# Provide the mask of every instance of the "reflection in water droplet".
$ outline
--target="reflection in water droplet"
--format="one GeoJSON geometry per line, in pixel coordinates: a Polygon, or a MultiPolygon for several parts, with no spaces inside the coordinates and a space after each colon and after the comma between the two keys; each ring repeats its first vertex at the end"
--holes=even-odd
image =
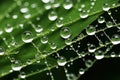
{"type": "Polygon", "coordinates": [[[103,5],[103,9],[104,11],[108,11],[110,8],[110,7],[107,3],[103,5]]]}
{"type": "Polygon", "coordinates": [[[66,27],[62,28],[60,32],[60,36],[65,39],[69,38],[71,36],[71,32],[70,28],[66,27]]]}
{"type": "Polygon", "coordinates": [[[29,31],[25,31],[22,35],[22,41],[26,43],[28,43],[32,42],[33,38],[33,34],[29,31]]]}
{"type": "Polygon", "coordinates": [[[98,60],[105,58],[104,57],[103,51],[101,50],[97,50],[95,53],[95,58],[98,60]]]}

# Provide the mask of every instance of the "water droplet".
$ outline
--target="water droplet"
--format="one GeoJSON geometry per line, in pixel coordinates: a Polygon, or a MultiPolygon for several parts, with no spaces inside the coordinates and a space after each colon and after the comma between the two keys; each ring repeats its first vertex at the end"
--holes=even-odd
{"type": "Polygon", "coordinates": [[[5,54],[4,48],[2,47],[0,47],[0,56],[5,54]]]}
{"type": "Polygon", "coordinates": [[[63,20],[62,22],[63,18],[61,20],[61,18],[57,20],[56,25],[58,28],[63,26],[63,20]]]}
{"type": "Polygon", "coordinates": [[[71,36],[71,32],[70,28],[66,27],[62,28],[60,32],[60,36],[65,39],[69,38],[71,36]]]}
{"type": "Polygon", "coordinates": [[[56,49],[57,47],[55,43],[50,43],[50,48],[52,49],[56,49]]]}
{"type": "Polygon", "coordinates": [[[101,15],[98,19],[98,23],[102,23],[101,24],[105,22],[105,18],[102,16],[101,15]]]}
{"type": "Polygon", "coordinates": [[[42,29],[41,25],[37,25],[36,27],[35,25],[35,31],[39,33],[43,31],[43,27],[42,29]]]}
{"type": "Polygon", "coordinates": [[[48,38],[46,36],[42,36],[41,39],[41,43],[45,44],[48,43],[48,38]]]}
{"type": "Polygon", "coordinates": [[[110,21],[106,22],[106,24],[107,28],[111,28],[113,25],[114,24],[110,21]]]}
{"type": "Polygon", "coordinates": [[[33,34],[29,31],[25,31],[22,35],[22,41],[26,43],[28,43],[32,42],[33,38],[33,34]]]}
{"type": "Polygon", "coordinates": [[[28,12],[28,8],[21,8],[20,11],[22,13],[27,13],[28,12]]]}
{"type": "Polygon", "coordinates": [[[67,62],[66,63],[66,58],[61,56],[61,58],[60,56],[58,60],[57,61],[58,65],[60,66],[64,66],[67,62]]]}
{"type": "Polygon", "coordinates": [[[0,30],[0,35],[2,35],[3,34],[3,30],[1,28],[0,30]]]}
{"type": "Polygon", "coordinates": [[[104,11],[108,11],[110,8],[110,7],[107,3],[103,5],[103,9],[104,11]]]}
{"type": "Polygon", "coordinates": [[[43,3],[49,3],[51,1],[49,0],[42,0],[43,3]]]}
{"type": "Polygon", "coordinates": [[[31,14],[27,13],[25,15],[24,13],[24,18],[27,19],[29,19],[31,16],[31,14]]]}
{"type": "Polygon", "coordinates": [[[96,48],[97,47],[93,44],[90,44],[88,47],[88,51],[91,53],[95,52],[96,48]]]}
{"type": "Polygon", "coordinates": [[[56,12],[55,11],[51,11],[48,15],[48,19],[51,21],[55,21],[57,18],[58,17],[56,12]]]}
{"type": "Polygon", "coordinates": [[[65,0],[64,4],[63,5],[64,9],[68,10],[72,8],[73,6],[72,0],[65,0]]]}
{"type": "Polygon", "coordinates": [[[5,26],[5,30],[7,33],[11,33],[13,31],[13,27],[9,24],[7,24],[6,28],[5,26]]]}
{"type": "Polygon", "coordinates": [[[84,19],[88,17],[88,12],[86,10],[82,10],[81,12],[80,10],[80,18],[84,19]]]}
{"type": "Polygon", "coordinates": [[[120,44],[120,35],[118,34],[114,34],[111,38],[112,45],[113,44],[115,45],[120,44]]]}
{"type": "Polygon", "coordinates": [[[95,58],[98,60],[105,58],[104,57],[103,51],[101,50],[97,50],[95,53],[95,58]]]}
{"type": "Polygon", "coordinates": [[[26,76],[25,72],[20,72],[20,73],[19,77],[23,79],[27,78],[26,77],[26,76]]]}
{"type": "Polygon", "coordinates": [[[85,73],[85,70],[82,68],[80,68],[79,73],[81,75],[85,73]]]}
{"type": "Polygon", "coordinates": [[[111,52],[110,56],[113,57],[117,56],[116,55],[115,52],[111,52]]]}
{"type": "Polygon", "coordinates": [[[66,46],[67,45],[71,45],[72,41],[70,38],[67,38],[65,41],[66,46]]]}
{"type": "Polygon", "coordinates": [[[90,25],[90,26],[86,28],[86,33],[89,35],[94,35],[96,31],[96,27],[92,25],[90,25]]]}
{"type": "Polygon", "coordinates": [[[93,61],[89,59],[84,61],[86,62],[85,63],[86,67],[91,67],[93,63],[93,61]]]}
{"type": "Polygon", "coordinates": [[[13,15],[13,19],[17,19],[19,17],[17,15],[13,15]]]}
{"type": "Polygon", "coordinates": [[[17,60],[18,61],[15,61],[12,65],[12,70],[16,71],[20,71],[22,68],[22,63],[21,62],[17,60]]]}

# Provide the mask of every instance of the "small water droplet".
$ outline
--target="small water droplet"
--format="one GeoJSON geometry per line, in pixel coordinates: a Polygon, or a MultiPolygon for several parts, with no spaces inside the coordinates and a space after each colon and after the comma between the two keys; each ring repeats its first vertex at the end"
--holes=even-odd
{"type": "Polygon", "coordinates": [[[94,35],[96,31],[96,27],[92,25],[90,25],[90,26],[86,28],[86,33],[89,35],[94,35]]]}
{"type": "Polygon", "coordinates": [[[17,15],[13,15],[13,19],[17,19],[19,17],[17,15]]]}
{"type": "Polygon", "coordinates": [[[101,24],[105,22],[105,18],[102,16],[101,15],[98,19],[98,23],[102,23],[101,24]]]}
{"type": "Polygon", "coordinates": [[[50,48],[52,49],[56,49],[57,47],[55,43],[50,43],[50,48]]]}
{"type": "Polygon", "coordinates": [[[96,48],[97,47],[93,44],[90,44],[88,47],[88,51],[91,53],[95,52],[96,48]]]}
{"type": "Polygon", "coordinates": [[[48,19],[51,21],[55,21],[57,18],[58,17],[56,12],[55,11],[51,11],[48,15],[48,19]]]}
{"type": "Polygon", "coordinates": [[[67,38],[65,41],[66,46],[67,45],[71,45],[72,41],[70,38],[67,38]]]}
{"type": "Polygon", "coordinates": [[[69,38],[71,35],[71,31],[69,27],[65,27],[63,28],[62,28],[60,32],[60,36],[65,39],[69,38]]]}
{"type": "Polygon", "coordinates": [[[45,44],[48,43],[48,38],[46,36],[42,36],[41,39],[41,43],[45,44]]]}
{"type": "Polygon", "coordinates": [[[56,25],[58,28],[63,26],[63,20],[62,22],[63,18],[61,18],[57,20],[56,25]]]}
{"type": "Polygon", "coordinates": [[[85,60],[85,63],[86,67],[91,67],[93,63],[93,61],[89,59],[85,60]]]}
{"type": "Polygon", "coordinates": [[[5,51],[3,47],[0,47],[0,56],[5,54],[5,51]]]}
{"type": "Polygon", "coordinates": [[[65,0],[65,2],[63,4],[64,9],[68,10],[72,8],[73,6],[72,0],[65,0]]]}
{"type": "Polygon", "coordinates": [[[120,35],[118,34],[114,34],[111,38],[112,45],[113,44],[115,45],[120,44],[120,35]]]}
{"type": "Polygon", "coordinates": [[[3,34],[3,30],[1,28],[0,30],[0,35],[2,35],[3,34]]]}
{"type": "Polygon", "coordinates": [[[109,28],[113,27],[113,23],[110,21],[106,22],[107,29],[108,28],[109,28]]]}
{"type": "Polygon", "coordinates": [[[11,33],[13,31],[13,27],[9,24],[7,24],[6,28],[5,26],[5,30],[7,33],[11,33]]]}
{"type": "Polygon", "coordinates": [[[31,16],[31,14],[27,13],[25,15],[24,13],[24,18],[27,19],[29,19],[31,16]]]}
{"type": "Polygon", "coordinates": [[[66,58],[62,56],[58,58],[60,59],[57,60],[58,65],[60,66],[64,66],[67,62],[66,63],[66,58]]]}
{"type": "Polygon", "coordinates": [[[23,79],[27,78],[26,77],[26,76],[25,72],[20,72],[20,73],[19,77],[23,79]]]}
{"type": "Polygon", "coordinates": [[[36,27],[35,25],[35,31],[39,33],[43,31],[43,27],[42,29],[41,25],[37,25],[36,27]]]}
{"type": "Polygon", "coordinates": [[[51,1],[49,0],[42,0],[43,3],[49,3],[51,1]]]}
{"type": "Polygon", "coordinates": [[[20,61],[16,60],[17,61],[13,62],[12,66],[12,70],[16,71],[20,71],[22,68],[22,63],[20,61]]]}
{"type": "Polygon", "coordinates": [[[21,8],[20,11],[22,13],[27,13],[28,12],[28,8],[24,7],[26,8],[21,8]]]}
{"type": "Polygon", "coordinates": [[[23,42],[28,43],[32,42],[33,38],[33,36],[32,32],[28,31],[25,31],[22,35],[22,40],[23,42]]]}

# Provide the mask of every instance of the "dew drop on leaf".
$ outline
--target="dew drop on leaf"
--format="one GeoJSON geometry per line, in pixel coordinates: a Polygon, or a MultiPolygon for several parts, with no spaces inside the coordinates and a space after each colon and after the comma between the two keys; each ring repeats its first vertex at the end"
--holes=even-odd
{"type": "Polygon", "coordinates": [[[44,44],[48,43],[48,39],[47,36],[42,36],[41,39],[41,43],[44,44]]]}
{"type": "Polygon", "coordinates": [[[16,71],[20,71],[22,68],[22,63],[20,61],[16,60],[17,61],[13,62],[11,66],[12,66],[12,70],[16,71]]]}
{"type": "Polygon", "coordinates": [[[26,76],[25,72],[20,72],[19,78],[20,76],[21,79],[25,79],[26,77],[26,76]]]}
{"type": "Polygon", "coordinates": [[[89,25],[86,29],[86,33],[89,35],[94,35],[96,31],[96,27],[92,25],[89,25]]]}
{"type": "Polygon", "coordinates": [[[20,11],[22,13],[27,13],[28,12],[28,8],[21,8],[20,11]]]}
{"type": "Polygon", "coordinates": [[[23,42],[28,43],[32,42],[33,38],[33,36],[32,32],[28,31],[25,31],[22,35],[22,40],[23,42]]]}
{"type": "Polygon", "coordinates": [[[108,11],[110,8],[110,7],[107,3],[103,5],[103,9],[104,11],[108,11]]]}
{"type": "Polygon", "coordinates": [[[60,66],[64,66],[67,62],[66,63],[66,58],[62,56],[61,55],[57,61],[58,65],[60,66]]]}
{"type": "Polygon", "coordinates": [[[7,33],[11,33],[13,30],[13,26],[12,26],[9,24],[7,24],[6,28],[5,26],[5,30],[7,33]]]}
{"type": "Polygon", "coordinates": [[[112,44],[116,45],[120,43],[120,35],[118,34],[114,34],[111,38],[111,40],[112,44]]]}
{"type": "Polygon", "coordinates": [[[43,3],[49,3],[51,1],[49,0],[42,0],[43,3]]]}
{"type": "Polygon", "coordinates": [[[55,11],[51,11],[48,15],[48,19],[51,21],[55,21],[57,18],[58,17],[56,12],[55,11]]]}
{"type": "Polygon", "coordinates": [[[95,53],[95,58],[98,60],[105,58],[104,57],[103,51],[101,50],[97,50],[95,53]]]}
{"type": "Polygon", "coordinates": [[[57,47],[55,43],[50,43],[50,48],[52,49],[56,49],[57,47]]]}
{"type": "Polygon", "coordinates": [[[36,27],[35,25],[35,31],[39,33],[43,31],[43,27],[42,29],[41,25],[37,25],[36,27]]]}
{"type": "Polygon", "coordinates": [[[68,10],[72,8],[73,6],[72,0],[65,0],[65,2],[63,4],[64,9],[68,10]]]}
{"type": "Polygon", "coordinates": [[[95,52],[96,48],[97,47],[93,44],[90,44],[88,47],[88,51],[91,53],[95,52]]]}
{"type": "Polygon", "coordinates": [[[89,59],[85,60],[85,66],[87,67],[91,67],[93,63],[93,61],[89,59]]]}
{"type": "Polygon", "coordinates": [[[4,48],[2,47],[0,47],[0,56],[5,54],[4,48]]]}
{"type": "Polygon", "coordinates": [[[113,23],[110,21],[106,22],[107,29],[108,28],[109,28],[113,27],[113,23]]]}
{"type": "Polygon", "coordinates": [[[81,75],[85,73],[85,70],[82,68],[80,68],[79,73],[81,75]]]}
{"type": "Polygon", "coordinates": [[[102,23],[101,24],[105,22],[105,18],[102,16],[101,15],[98,19],[98,23],[102,23]]]}
{"type": "Polygon", "coordinates": [[[65,39],[69,38],[71,35],[71,31],[69,27],[65,27],[61,29],[60,32],[60,36],[65,39]]]}
{"type": "Polygon", "coordinates": [[[80,18],[84,19],[88,17],[88,12],[86,10],[82,10],[81,12],[80,10],[80,18]]]}

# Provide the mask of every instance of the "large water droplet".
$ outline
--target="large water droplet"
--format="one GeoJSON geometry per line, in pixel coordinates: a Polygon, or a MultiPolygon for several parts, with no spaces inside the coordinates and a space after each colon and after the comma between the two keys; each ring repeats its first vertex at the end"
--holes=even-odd
{"type": "Polygon", "coordinates": [[[88,17],[88,12],[86,10],[82,10],[80,13],[80,18],[82,18],[83,19],[88,17]]]}
{"type": "Polygon", "coordinates": [[[92,25],[90,25],[90,26],[86,28],[86,33],[89,35],[94,35],[96,31],[96,27],[92,25]]]}
{"type": "Polygon", "coordinates": [[[60,56],[58,60],[57,61],[58,65],[60,66],[64,66],[67,62],[66,63],[66,58],[61,56],[61,58],[60,56]]]}
{"type": "Polygon", "coordinates": [[[103,9],[104,11],[108,11],[110,8],[110,7],[107,3],[103,5],[103,9]]]}
{"type": "Polygon", "coordinates": [[[22,65],[20,61],[15,61],[12,65],[12,70],[16,71],[20,71],[22,69],[22,65]]]}
{"type": "Polygon", "coordinates": [[[2,47],[0,47],[0,55],[4,55],[5,53],[4,48],[2,47]]]}
{"type": "Polygon", "coordinates": [[[71,36],[71,32],[70,28],[66,27],[62,28],[60,32],[60,36],[65,39],[69,38],[71,36]]]}
{"type": "Polygon", "coordinates": [[[73,6],[72,0],[65,0],[65,2],[63,4],[64,9],[68,10],[72,8],[73,6]]]}
{"type": "Polygon", "coordinates": [[[119,44],[120,44],[120,35],[118,34],[116,34],[112,36],[111,39],[112,44],[116,45],[119,44]]]}
{"type": "Polygon", "coordinates": [[[48,19],[51,21],[55,21],[57,18],[58,17],[56,12],[55,11],[51,11],[48,15],[48,19]]]}
{"type": "Polygon", "coordinates": [[[105,58],[104,57],[103,51],[101,50],[97,50],[95,53],[95,58],[98,60],[105,58]]]}
{"type": "Polygon", "coordinates": [[[28,43],[32,42],[33,38],[33,34],[29,31],[25,31],[22,35],[22,41],[26,43],[28,43]]]}
{"type": "Polygon", "coordinates": [[[48,38],[46,36],[42,36],[41,39],[41,43],[45,44],[48,43],[48,38]]]}

